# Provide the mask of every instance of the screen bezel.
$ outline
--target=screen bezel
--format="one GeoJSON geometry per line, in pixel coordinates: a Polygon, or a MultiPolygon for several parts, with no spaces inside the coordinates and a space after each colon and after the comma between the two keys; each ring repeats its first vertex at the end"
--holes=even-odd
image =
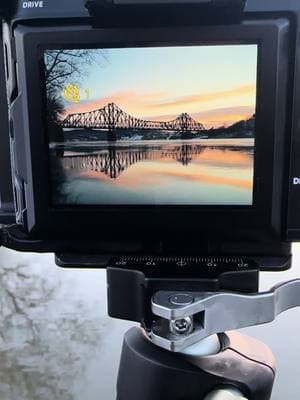
{"type": "Polygon", "coordinates": [[[178,229],[179,235],[185,232],[210,233],[233,235],[246,231],[275,230],[274,209],[275,144],[282,133],[277,129],[275,116],[281,106],[285,103],[285,99],[277,99],[279,68],[273,68],[278,65],[279,50],[278,45],[281,32],[281,24],[262,22],[247,22],[240,25],[184,28],[104,29],[96,29],[88,26],[63,28],[21,28],[19,37],[24,59],[24,75],[19,74],[19,79],[26,81],[26,96],[28,112],[28,128],[25,133],[30,143],[32,188],[29,184],[27,189],[33,201],[27,202],[28,214],[32,218],[28,225],[29,231],[34,228],[36,232],[51,232],[79,236],[85,229],[85,235],[96,235],[100,237],[121,237],[125,234],[130,237],[148,237],[150,232],[160,232],[160,236],[177,234],[174,230],[178,229]],[[44,49],[92,47],[127,47],[200,45],[245,44],[258,44],[258,62],[254,173],[254,206],[248,206],[75,206],[52,207],[49,203],[50,195],[50,185],[48,155],[48,143],[45,122],[43,118],[45,94],[41,87],[42,78],[41,64],[44,49]],[[101,223],[101,233],[97,225],[101,223]],[[44,154],[41,158],[41,148],[44,154]]]}

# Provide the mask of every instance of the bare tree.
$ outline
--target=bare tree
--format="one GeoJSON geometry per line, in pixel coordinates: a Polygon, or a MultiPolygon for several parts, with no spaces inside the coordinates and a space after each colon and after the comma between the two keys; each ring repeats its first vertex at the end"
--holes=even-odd
{"type": "Polygon", "coordinates": [[[83,49],[73,50],[61,49],[59,50],[49,50],[45,52],[45,67],[46,69],[45,74],[47,90],[49,94],[57,94],[57,91],[61,91],[67,82],[72,78],[74,83],[87,74],[84,71],[85,67],[94,63],[97,55],[101,54],[101,59],[108,61],[104,50],[83,49]]]}
{"type": "Polygon", "coordinates": [[[63,134],[59,123],[61,120],[65,112],[65,107],[62,95],[62,92],[67,83],[78,84],[88,73],[87,66],[90,66],[97,61],[98,66],[103,60],[107,61],[105,50],[85,49],[61,49],[59,50],[47,50],[45,53],[45,77],[47,93],[47,117],[49,129],[49,133],[50,141],[57,142],[63,140],[63,134]]]}
{"type": "Polygon", "coordinates": [[[59,97],[55,97],[54,95],[49,94],[47,97],[47,108],[48,112],[47,114],[48,120],[48,124],[52,126],[58,124],[65,111],[64,105],[59,97]]]}

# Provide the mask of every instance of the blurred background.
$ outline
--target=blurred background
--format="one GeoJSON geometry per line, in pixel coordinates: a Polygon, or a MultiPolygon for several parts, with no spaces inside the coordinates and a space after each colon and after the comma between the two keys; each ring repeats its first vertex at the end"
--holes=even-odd
{"type": "MultiPolygon", "coordinates": [[[[0,400],[115,400],[115,387],[123,334],[134,324],[109,318],[106,313],[106,281],[105,270],[66,270],[55,267],[53,255],[23,254],[0,248],[0,400]]],[[[287,312],[279,317],[275,323],[243,330],[244,332],[262,340],[270,346],[277,358],[277,375],[272,400],[297,399],[300,391],[300,362],[300,344],[298,332],[300,328],[300,308],[287,312]]],[[[266,290],[279,282],[300,277],[300,244],[294,246],[294,255],[293,268],[285,273],[261,273],[261,290],[266,290]]]]}

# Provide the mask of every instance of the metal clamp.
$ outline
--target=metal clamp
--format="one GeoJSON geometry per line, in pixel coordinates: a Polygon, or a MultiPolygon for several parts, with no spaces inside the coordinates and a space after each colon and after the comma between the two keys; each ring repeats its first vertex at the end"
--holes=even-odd
{"type": "Polygon", "coordinates": [[[245,295],[233,292],[181,292],[159,291],[152,297],[152,313],[161,318],[154,322],[150,335],[153,343],[169,351],[178,352],[189,346],[198,342],[211,335],[232,330],[271,322],[281,313],[289,309],[300,306],[300,278],[275,286],[268,292],[245,295]]]}

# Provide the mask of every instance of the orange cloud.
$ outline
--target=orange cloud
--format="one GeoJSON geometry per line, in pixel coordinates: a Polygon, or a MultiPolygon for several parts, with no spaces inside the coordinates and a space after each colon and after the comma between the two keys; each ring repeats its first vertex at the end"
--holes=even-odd
{"type": "MultiPolygon", "coordinates": [[[[247,105],[243,106],[229,107],[222,108],[210,109],[203,111],[189,114],[197,121],[200,122],[208,129],[212,127],[228,126],[233,124],[239,121],[249,119],[255,112],[255,107],[251,105],[247,105]]],[[[149,120],[168,121],[172,120],[177,118],[178,114],[170,114],[166,115],[158,115],[149,118],[149,120]]]]}
{"type": "Polygon", "coordinates": [[[227,126],[231,125],[239,121],[248,119],[254,115],[255,111],[255,106],[249,105],[244,106],[229,107],[213,109],[200,112],[193,114],[193,118],[194,118],[198,121],[202,122],[206,128],[215,127],[219,127],[224,125],[227,126]]]}
{"type": "Polygon", "coordinates": [[[237,97],[251,95],[255,95],[256,91],[256,85],[248,85],[224,91],[214,92],[184,96],[175,99],[171,99],[159,102],[154,103],[150,106],[154,108],[160,108],[174,106],[179,106],[177,105],[184,106],[189,105],[197,103],[204,103],[217,100],[230,98],[231,97],[237,97]]]}
{"type": "Polygon", "coordinates": [[[75,105],[70,105],[66,110],[66,115],[76,113],[81,113],[88,112],[103,108],[109,103],[115,103],[126,112],[132,113],[136,116],[141,115],[148,107],[148,103],[167,95],[165,92],[152,92],[138,93],[134,91],[121,91],[113,94],[113,95],[104,97],[93,101],[85,101],[75,105]]]}

